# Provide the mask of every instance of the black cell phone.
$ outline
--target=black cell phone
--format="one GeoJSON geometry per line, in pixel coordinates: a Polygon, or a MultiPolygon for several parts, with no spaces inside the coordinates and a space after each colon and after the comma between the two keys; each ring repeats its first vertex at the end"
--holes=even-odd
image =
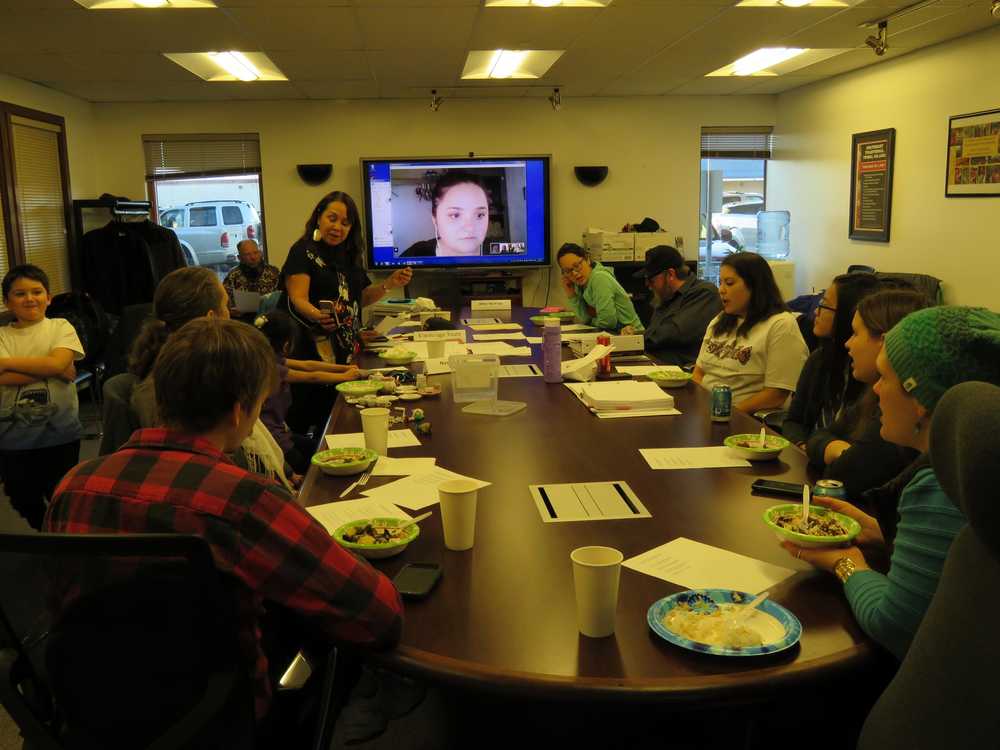
{"type": "Polygon", "coordinates": [[[440,566],[434,563],[408,563],[396,574],[393,581],[401,595],[414,598],[422,598],[428,595],[440,578],[442,573],[440,566]]]}
{"type": "Polygon", "coordinates": [[[633,376],[627,373],[617,371],[610,373],[597,373],[596,379],[600,381],[607,381],[631,379],[633,376]]]}
{"type": "Polygon", "coordinates": [[[804,485],[800,484],[761,479],[756,479],[752,484],[752,492],[755,494],[773,495],[801,499],[804,485]]]}

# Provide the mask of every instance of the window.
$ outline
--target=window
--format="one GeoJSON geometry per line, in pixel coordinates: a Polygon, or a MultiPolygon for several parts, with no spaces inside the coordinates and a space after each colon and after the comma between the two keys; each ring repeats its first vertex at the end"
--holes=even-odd
{"type": "Polygon", "coordinates": [[[212,207],[201,207],[197,208],[191,207],[189,215],[191,227],[212,227],[217,225],[216,210],[214,206],[212,207]]]}
{"type": "Polygon", "coordinates": [[[14,264],[31,263],[40,267],[49,275],[52,295],[71,289],[68,237],[69,218],[71,210],[65,138],[64,118],[0,102],[0,192],[5,200],[0,202],[0,271],[5,272],[14,264]]]}
{"type": "Polygon", "coordinates": [[[266,248],[261,200],[261,180],[259,140],[257,134],[203,134],[199,135],[143,135],[149,195],[156,208],[160,223],[176,233],[189,264],[211,267],[222,276],[238,262],[236,247],[244,239],[257,240],[266,259],[266,248]],[[185,209],[188,215],[187,223],[182,219],[185,209]]]}
{"type": "Polygon", "coordinates": [[[235,206],[222,206],[223,223],[226,225],[238,225],[243,223],[242,212],[235,206]]]}
{"type": "Polygon", "coordinates": [[[766,167],[771,151],[773,138],[770,127],[737,127],[721,128],[707,127],[702,129],[699,264],[699,275],[717,284],[719,263],[725,255],[738,250],[755,250],[757,245],[757,214],[765,208],[766,186],[766,167]]]}

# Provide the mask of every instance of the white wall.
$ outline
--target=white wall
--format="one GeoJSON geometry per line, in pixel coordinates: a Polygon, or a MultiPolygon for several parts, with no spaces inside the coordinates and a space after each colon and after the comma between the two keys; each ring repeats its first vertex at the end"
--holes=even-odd
{"type": "Polygon", "coordinates": [[[995,285],[1000,263],[997,229],[1000,224],[1000,198],[944,198],[947,129],[950,116],[1000,107],[1000,27],[978,33],[778,96],[775,157],[768,169],[768,208],[791,210],[792,259],[796,264],[798,290],[826,287],[832,277],[854,263],[871,265],[881,270],[922,272],[944,279],[946,302],[998,307],[995,285]],[[890,243],[849,241],[848,237],[851,134],[891,127],[896,128],[895,165],[890,243]]]}
{"type": "Polygon", "coordinates": [[[98,197],[95,166],[96,162],[93,104],[20,79],[0,74],[0,101],[6,102],[60,116],[65,119],[71,190],[72,197],[78,199],[98,197]]]}
{"type": "MultiPolygon", "coordinates": [[[[552,154],[552,246],[577,240],[588,225],[615,228],[650,215],[669,231],[669,236],[684,235],[688,255],[697,253],[700,126],[709,125],[774,123],[774,96],[753,97],[684,97],[566,100],[558,113],[542,98],[511,100],[446,100],[438,112],[431,112],[426,101],[303,102],[299,101],[162,104],[95,104],[98,154],[115,156],[98,160],[100,190],[132,196],[144,194],[143,165],[140,137],[143,133],[260,132],[262,153],[264,204],[271,261],[280,265],[317,198],[329,189],[342,188],[359,198],[361,183],[358,159],[363,156],[438,156],[453,155],[552,154]],[[332,162],[335,166],[332,180],[318,188],[307,186],[296,176],[296,163],[332,162]],[[608,164],[610,177],[598,188],[586,188],[575,181],[573,165],[608,164]]],[[[545,274],[534,273],[526,285],[529,303],[541,304],[545,274]]],[[[558,280],[552,275],[553,302],[558,299],[558,280]]]]}

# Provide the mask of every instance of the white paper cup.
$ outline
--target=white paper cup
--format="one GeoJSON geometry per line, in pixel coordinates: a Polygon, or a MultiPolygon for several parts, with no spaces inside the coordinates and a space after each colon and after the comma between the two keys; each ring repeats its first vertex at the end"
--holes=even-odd
{"type": "Polygon", "coordinates": [[[390,410],[388,408],[376,407],[361,410],[361,417],[366,448],[374,451],[381,456],[387,456],[387,442],[390,410]]]}
{"type": "Polygon", "coordinates": [[[433,340],[427,342],[428,358],[431,359],[439,359],[444,357],[445,353],[445,346],[446,342],[443,340],[433,340]]]}
{"type": "Polygon", "coordinates": [[[588,546],[575,549],[570,556],[572,561],[578,626],[581,634],[590,637],[605,637],[614,634],[617,607],[621,564],[623,560],[623,554],[616,549],[600,546],[588,546]]]}
{"type": "Polygon", "coordinates": [[[446,548],[456,551],[462,551],[470,549],[474,545],[478,484],[468,479],[456,479],[443,482],[438,487],[445,544],[446,548]]]}

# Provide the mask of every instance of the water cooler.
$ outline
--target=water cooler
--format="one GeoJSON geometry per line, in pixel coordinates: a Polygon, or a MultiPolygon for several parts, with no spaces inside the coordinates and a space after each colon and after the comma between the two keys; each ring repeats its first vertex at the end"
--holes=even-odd
{"type": "Polygon", "coordinates": [[[796,296],[795,283],[795,266],[793,261],[787,260],[790,253],[790,211],[762,211],[757,214],[757,253],[768,260],[783,299],[790,300],[796,296]]]}

